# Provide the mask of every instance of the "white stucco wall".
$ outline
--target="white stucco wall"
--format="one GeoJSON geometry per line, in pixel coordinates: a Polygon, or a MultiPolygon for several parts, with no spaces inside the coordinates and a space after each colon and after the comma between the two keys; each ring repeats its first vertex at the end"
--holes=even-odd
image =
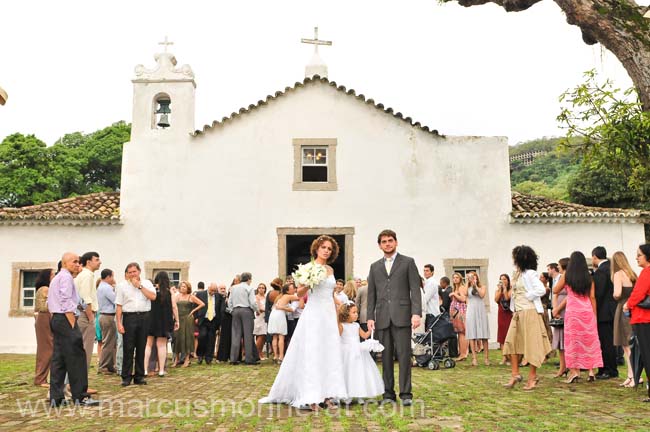
{"type": "MultiPolygon", "coordinates": [[[[124,149],[121,204],[122,225],[77,227],[51,226],[0,226],[0,243],[10,246],[0,249],[0,283],[3,299],[0,303],[0,327],[11,330],[0,335],[0,352],[35,350],[33,318],[8,318],[11,262],[23,261],[56,261],[64,251],[98,251],[105,266],[115,270],[119,280],[125,265],[131,261],[190,261],[190,281],[230,281],[234,274],[251,270],[255,282],[268,282],[278,274],[276,227],[354,227],[354,274],[365,277],[370,264],[381,256],[376,243],[377,232],[389,227],[398,233],[400,252],[415,258],[419,268],[428,262],[436,266],[436,278],[443,275],[443,258],[489,258],[488,274],[483,276],[491,290],[500,272],[511,272],[510,251],[515,244],[531,244],[538,252],[544,265],[578,249],[588,253],[596,243],[631,254],[643,238],[643,225],[589,224],[545,225],[519,225],[509,223],[510,193],[507,141],[501,137],[436,137],[320,82],[300,88],[262,107],[193,138],[183,129],[151,130],[135,123],[150,120],[150,112],[134,118],[134,130],[138,131],[124,149]],[[293,192],[293,138],[337,138],[337,191],[293,192]]],[[[184,87],[184,91],[169,90],[174,110],[193,109],[194,90],[185,83],[167,83],[184,87]]],[[[138,98],[149,97],[161,89],[135,90],[136,106],[152,106],[138,98]]],[[[492,340],[496,335],[496,308],[491,308],[492,340]]]]}

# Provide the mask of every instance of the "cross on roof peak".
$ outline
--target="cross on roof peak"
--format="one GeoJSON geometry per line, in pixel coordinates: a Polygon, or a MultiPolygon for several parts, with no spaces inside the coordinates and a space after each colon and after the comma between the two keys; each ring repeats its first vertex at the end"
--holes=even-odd
{"type": "Polygon", "coordinates": [[[157,44],[165,46],[164,47],[164,52],[167,53],[167,50],[168,46],[172,45],[175,43],[168,41],[168,36],[165,36],[165,38],[163,42],[160,42],[157,44]]]}
{"type": "Polygon", "coordinates": [[[318,27],[314,27],[314,38],[312,39],[305,38],[301,38],[301,43],[310,44],[314,45],[315,49],[315,54],[319,53],[318,52],[318,46],[321,45],[330,46],[332,45],[332,41],[327,41],[318,39],[318,27]]]}

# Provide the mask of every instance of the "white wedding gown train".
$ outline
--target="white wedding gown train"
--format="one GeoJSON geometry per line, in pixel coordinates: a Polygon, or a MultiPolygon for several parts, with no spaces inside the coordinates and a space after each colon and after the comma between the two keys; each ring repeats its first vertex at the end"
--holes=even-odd
{"type": "Polygon", "coordinates": [[[277,375],[268,396],[260,399],[259,403],[285,403],[297,408],[322,402],[327,398],[346,399],[347,395],[344,377],[341,343],[337,322],[333,293],[336,282],[334,276],[330,275],[309,293],[308,299],[277,375]]]}

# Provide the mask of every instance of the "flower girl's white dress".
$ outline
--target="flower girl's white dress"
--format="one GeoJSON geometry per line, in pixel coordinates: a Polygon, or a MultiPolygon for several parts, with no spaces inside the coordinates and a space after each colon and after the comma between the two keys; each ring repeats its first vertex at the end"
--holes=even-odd
{"type": "Polygon", "coordinates": [[[359,337],[359,323],[343,323],[343,331],[341,335],[343,350],[343,359],[344,373],[348,398],[372,398],[384,394],[384,384],[377,367],[369,352],[361,349],[361,343],[359,337]]]}
{"type": "Polygon", "coordinates": [[[301,315],[282,363],[268,396],[261,399],[259,403],[286,403],[298,408],[322,402],[327,398],[343,399],[347,397],[342,358],[341,339],[339,335],[333,293],[336,282],[332,274],[315,287],[309,295],[308,300],[301,315]]]}

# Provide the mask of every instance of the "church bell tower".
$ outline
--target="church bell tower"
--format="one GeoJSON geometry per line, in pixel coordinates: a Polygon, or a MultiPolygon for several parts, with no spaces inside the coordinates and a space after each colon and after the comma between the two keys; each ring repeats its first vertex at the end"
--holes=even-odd
{"type": "Polygon", "coordinates": [[[189,65],[177,67],[177,61],[174,55],[166,50],[174,43],[166,41],[158,43],[164,46],[164,52],[154,55],[157,65],[154,69],[148,69],[141,65],[136,66],[133,82],[134,94],[131,141],[138,141],[139,138],[164,140],[168,137],[176,137],[180,134],[190,134],[194,129],[195,93],[196,85],[193,72],[189,65]]]}

